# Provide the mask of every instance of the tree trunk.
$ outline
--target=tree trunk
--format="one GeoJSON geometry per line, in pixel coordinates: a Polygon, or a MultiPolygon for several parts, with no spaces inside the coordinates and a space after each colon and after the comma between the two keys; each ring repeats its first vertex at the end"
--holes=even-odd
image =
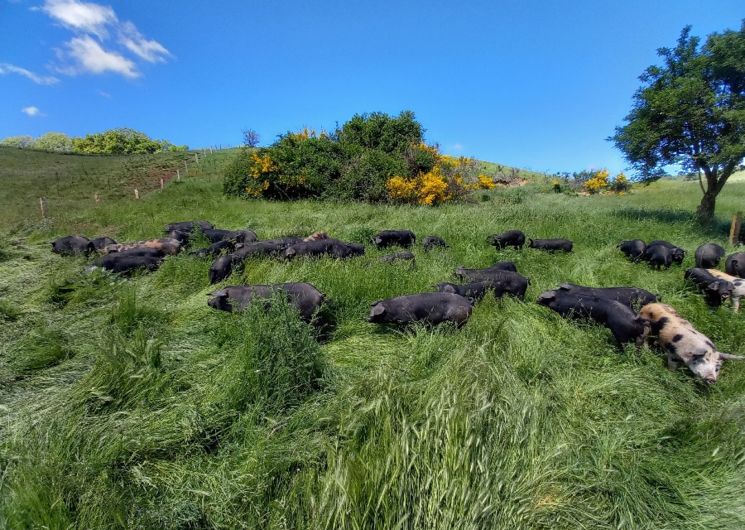
{"type": "Polygon", "coordinates": [[[716,200],[716,193],[710,189],[705,192],[697,209],[697,215],[702,222],[710,222],[714,216],[716,200]]]}

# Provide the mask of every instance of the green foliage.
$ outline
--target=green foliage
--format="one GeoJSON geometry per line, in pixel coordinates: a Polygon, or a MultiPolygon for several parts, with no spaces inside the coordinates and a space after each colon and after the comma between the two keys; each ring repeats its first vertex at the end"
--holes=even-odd
{"type": "Polygon", "coordinates": [[[423,138],[423,130],[412,112],[406,111],[395,117],[380,113],[356,115],[331,134],[305,130],[298,133],[290,132],[282,136],[271,146],[257,150],[243,149],[225,171],[224,190],[225,194],[244,197],[263,197],[275,199],[290,199],[316,197],[376,202],[387,200],[386,180],[395,175],[408,176],[431,170],[437,160],[434,150],[419,148],[423,138]]]}
{"type": "Polygon", "coordinates": [[[24,148],[31,148],[34,143],[33,137],[26,135],[16,136],[7,137],[1,140],[0,141],[0,145],[9,147],[24,148]]]}
{"type": "Polygon", "coordinates": [[[331,198],[350,200],[357,200],[373,202],[383,202],[387,200],[386,180],[395,175],[406,174],[407,168],[404,160],[400,157],[395,156],[380,149],[358,149],[356,154],[348,158],[339,178],[327,189],[325,195],[331,198]]]}
{"type": "Polygon", "coordinates": [[[662,66],[650,66],[640,77],[643,84],[634,97],[634,104],[624,126],[617,128],[612,140],[646,180],[662,176],[667,165],[679,164],[690,172],[704,172],[706,185],[698,211],[701,219],[708,220],[713,216],[716,198],[727,180],[745,156],[745,56],[745,20],[740,30],[710,34],[702,47],[699,38],[690,35],[690,27],[684,28],[675,48],[662,48],[657,52],[663,60],[662,66]]]}
{"type": "Polygon", "coordinates": [[[66,153],[73,151],[73,140],[66,134],[58,132],[47,132],[36,139],[33,143],[33,148],[38,150],[66,153]]]}
{"type": "Polygon", "coordinates": [[[412,111],[403,111],[396,117],[392,117],[384,113],[376,112],[369,114],[355,115],[337,131],[338,139],[342,144],[358,146],[364,149],[378,149],[386,153],[402,155],[413,145],[417,145],[423,141],[424,130],[412,111]]]}
{"type": "Polygon", "coordinates": [[[74,138],[72,142],[73,152],[87,154],[152,154],[160,151],[183,150],[185,147],[177,147],[165,141],[153,140],[143,133],[132,129],[124,128],[107,130],[101,133],[91,134],[81,138],[74,138]]]}

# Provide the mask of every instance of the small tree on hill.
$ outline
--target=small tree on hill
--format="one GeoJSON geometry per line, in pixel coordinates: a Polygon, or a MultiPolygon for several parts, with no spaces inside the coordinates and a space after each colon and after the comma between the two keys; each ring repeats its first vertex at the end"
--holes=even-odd
{"type": "Polygon", "coordinates": [[[246,147],[254,148],[258,146],[260,141],[260,137],[257,131],[250,129],[246,129],[242,131],[243,139],[243,145],[246,147]]]}
{"type": "Polygon", "coordinates": [[[716,199],[728,179],[745,157],[745,20],[739,32],[730,30],[709,35],[704,46],[699,46],[700,38],[690,35],[690,27],[684,28],[675,48],[662,48],[657,52],[663,60],[663,66],[650,66],[640,77],[643,85],[635,94],[633,107],[626,119],[626,124],[617,128],[614,136],[610,138],[646,180],[653,180],[662,176],[665,166],[680,164],[687,170],[698,174],[703,196],[697,212],[702,221],[710,220],[714,214],[716,199]]]}

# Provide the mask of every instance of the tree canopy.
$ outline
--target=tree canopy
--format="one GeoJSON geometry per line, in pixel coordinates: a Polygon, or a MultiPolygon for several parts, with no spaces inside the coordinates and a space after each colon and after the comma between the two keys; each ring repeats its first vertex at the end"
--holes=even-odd
{"type": "Polygon", "coordinates": [[[709,35],[703,47],[698,37],[692,35],[690,26],[684,28],[675,48],[662,48],[657,51],[664,64],[650,66],[640,77],[642,85],[634,95],[634,103],[624,125],[617,128],[612,140],[644,179],[651,180],[662,175],[666,166],[679,165],[689,171],[703,173],[700,183],[704,195],[697,212],[704,221],[713,217],[716,197],[745,156],[745,20],[739,31],[730,30],[709,35]]]}

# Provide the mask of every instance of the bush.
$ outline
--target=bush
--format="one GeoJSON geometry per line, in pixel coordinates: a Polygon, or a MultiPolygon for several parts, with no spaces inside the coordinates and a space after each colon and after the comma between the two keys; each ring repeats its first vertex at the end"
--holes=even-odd
{"type": "Polygon", "coordinates": [[[594,173],[591,178],[587,179],[584,183],[584,187],[586,191],[592,194],[598,193],[609,188],[609,173],[605,168],[594,173]]]}
{"type": "Polygon", "coordinates": [[[33,148],[35,149],[53,152],[61,152],[68,153],[72,151],[73,147],[73,140],[66,134],[58,132],[47,132],[36,139],[33,144],[33,148]]]}
{"type": "Polygon", "coordinates": [[[392,117],[382,113],[355,116],[331,134],[307,130],[283,135],[271,146],[259,149],[243,148],[226,169],[223,189],[226,194],[244,197],[263,197],[272,199],[327,198],[376,202],[393,201],[432,205],[462,198],[471,189],[492,189],[496,185],[491,177],[479,174],[479,166],[473,159],[448,157],[440,154],[437,147],[423,143],[423,129],[411,112],[402,112],[398,117],[392,117]]]}
{"type": "Polygon", "coordinates": [[[143,133],[129,128],[118,128],[99,133],[86,135],[82,138],[76,138],[72,139],[73,152],[87,154],[150,154],[161,151],[185,150],[185,146],[177,147],[165,141],[153,140],[143,133]]]}
{"type": "Polygon", "coordinates": [[[631,183],[622,171],[615,178],[610,186],[611,190],[617,193],[623,193],[629,191],[631,188],[631,183]]]}
{"type": "Polygon", "coordinates": [[[34,143],[33,137],[26,135],[17,136],[7,137],[0,141],[0,145],[4,146],[20,148],[31,148],[34,143]]]}
{"type": "Polygon", "coordinates": [[[350,159],[342,170],[339,179],[330,186],[326,195],[333,198],[374,202],[382,202],[388,199],[388,193],[386,187],[387,180],[397,174],[405,173],[406,167],[404,160],[377,149],[362,151],[350,159]]]}

